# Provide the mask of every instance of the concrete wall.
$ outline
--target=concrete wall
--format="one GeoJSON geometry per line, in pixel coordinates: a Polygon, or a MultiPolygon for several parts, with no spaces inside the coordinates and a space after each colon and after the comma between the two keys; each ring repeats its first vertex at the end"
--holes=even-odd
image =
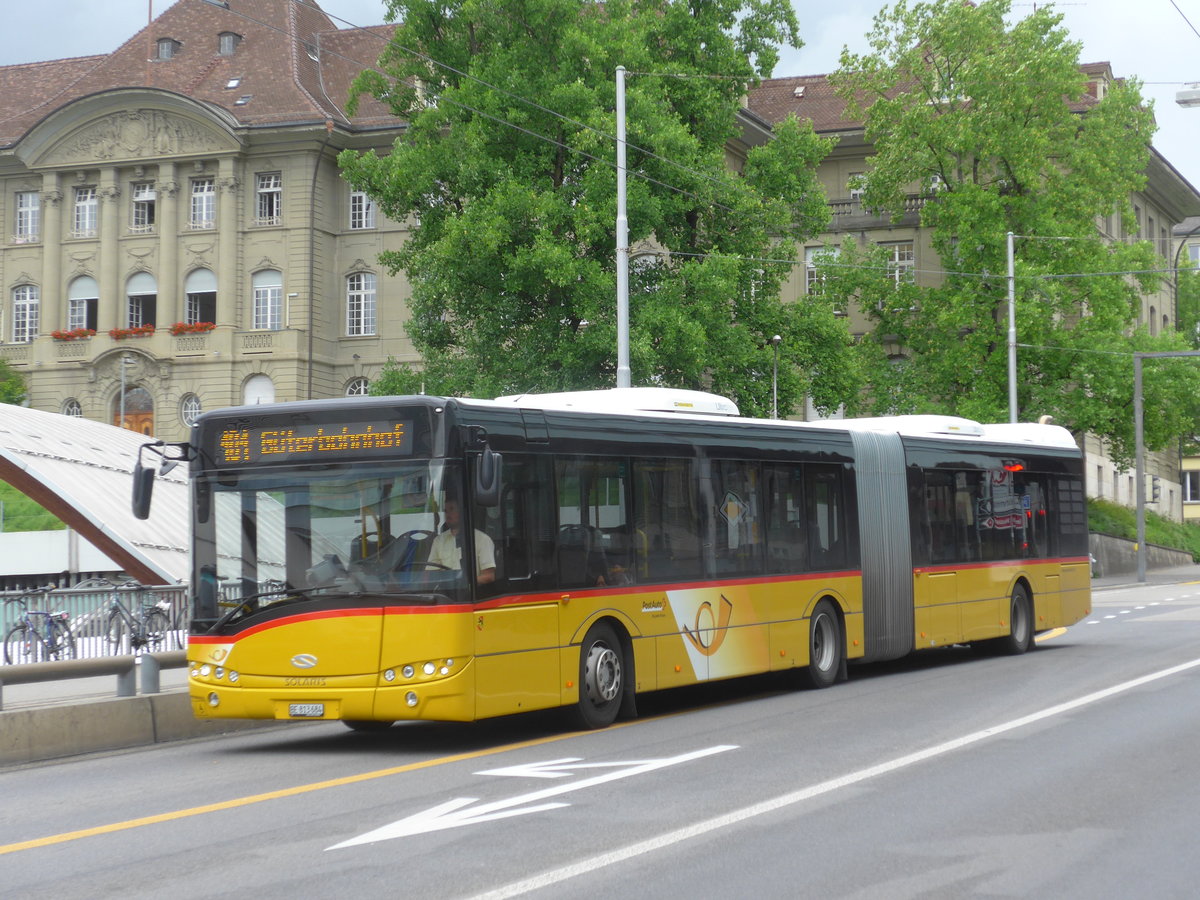
{"type": "MultiPolygon", "coordinates": [[[[1093,576],[1098,577],[1137,572],[1137,551],[1135,542],[1108,535],[1093,533],[1089,535],[1089,550],[1096,561],[1093,567],[1093,576]]],[[[1151,544],[1146,544],[1146,565],[1148,569],[1170,568],[1191,565],[1193,561],[1189,553],[1166,548],[1151,544]]]]}

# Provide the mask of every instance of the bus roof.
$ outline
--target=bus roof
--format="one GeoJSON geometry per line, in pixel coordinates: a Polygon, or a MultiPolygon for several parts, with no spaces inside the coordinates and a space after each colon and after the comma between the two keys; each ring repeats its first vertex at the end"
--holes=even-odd
{"type": "Polygon", "coordinates": [[[510,403],[523,408],[560,409],[611,413],[632,412],[672,412],[736,417],[740,414],[737,405],[730,399],[711,393],[682,389],[650,387],[632,387],[611,389],[539,394],[520,394],[495,398],[498,403],[510,403]]]}

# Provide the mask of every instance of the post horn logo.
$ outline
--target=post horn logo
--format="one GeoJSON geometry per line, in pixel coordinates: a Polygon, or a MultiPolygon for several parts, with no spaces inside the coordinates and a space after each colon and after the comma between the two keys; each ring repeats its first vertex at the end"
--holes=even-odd
{"type": "Polygon", "coordinates": [[[713,656],[720,648],[726,636],[733,611],[733,603],[721,594],[719,613],[714,614],[712,601],[704,601],[697,610],[694,630],[681,625],[682,633],[699,653],[705,656],[713,656]]]}

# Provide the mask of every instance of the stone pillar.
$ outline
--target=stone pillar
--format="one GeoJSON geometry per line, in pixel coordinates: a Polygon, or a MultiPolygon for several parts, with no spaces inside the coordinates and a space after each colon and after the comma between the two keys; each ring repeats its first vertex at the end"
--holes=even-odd
{"type": "Polygon", "coordinates": [[[42,261],[43,267],[40,312],[40,332],[45,333],[65,328],[67,315],[65,286],[62,281],[62,217],[61,202],[63,197],[57,172],[48,172],[43,175],[41,198],[41,236],[43,256],[42,261]]]}
{"type": "Polygon", "coordinates": [[[102,170],[98,189],[99,205],[99,255],[100,259],[99,288],[98,330],[105,331],[113,328],[126,326],[127,315],[125,294],[119,270],[119,251],[122,232],[121,207],[121,194],[119,172],[115,167],[102,170]]]}
{"type": "Polygon", "coordinates": [[[174,163],[164,162],[159,165],[156,189],[158,197],[157,226],[159,237],[159,262],[157,314],[158,328],[164,328],[175,322],[182,321],[184,317],[183,293],[178,266],[179,242],[179,186],[175,178],[176,172],[174,163]]]}
{"type": "Polygon", "coordinates": [[[217,201],[218,252],[216,269],[218,282],[216,312],[218,326],[232,326],[236,331],[248,327],[239,315],[241,290],[246,289],[240,282],[240,262],[238,258],[240,210],[241,200],[240,183],[235,170],[235,159],[228,157],[220,159],[217,186],[219,194],[217,201]]]}

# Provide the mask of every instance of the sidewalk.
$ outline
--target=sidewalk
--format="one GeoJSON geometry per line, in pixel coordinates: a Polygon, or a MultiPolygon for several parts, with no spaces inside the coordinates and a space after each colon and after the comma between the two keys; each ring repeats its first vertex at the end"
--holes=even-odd
{"type": "MultiPolygon", "coordinates": [[[[1147,569],[1145,577],[1145,584],[1154,584],[1158,585],[1195,582],[1200,582],[1200,563],[1186,566],[1156,569],[1147,569]]],[[[1092,579],[1092,590],[1100,590],[1138,586],[1137,572],[1115,574],[1092,579]]]]}

